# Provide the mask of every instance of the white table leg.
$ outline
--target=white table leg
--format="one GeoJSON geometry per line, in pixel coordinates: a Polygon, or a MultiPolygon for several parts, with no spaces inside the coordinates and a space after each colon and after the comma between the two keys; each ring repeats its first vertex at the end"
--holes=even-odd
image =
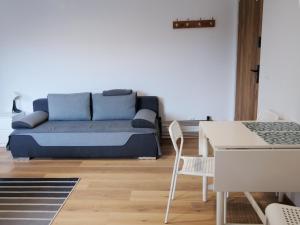
{"type": "Polygon", "coordinates": [[[216,217],[216,225],[224,225],[224,199],[225,193],[223,192],[217,192],[217,200],[216,217]]]}
{"type": "Polygon", "coordinates": [[[201,126],[199,126],[199,131],[198,136],[199,134],[198,139],[198,153],[201,157],[202,154],[203,142],[203,134],[201,126]]]}
{"type": "Polygon", "coordinates": [[[203,134],[202,141],[202,153],[203,157],[208,157],[208,141],[207,137],[203,134]]]}
{"type": "Polygon", "coordinates": [[[227,193],[229,192],[225,192],[224,195],[224,224],[228,223],[227,222],[227,193]]]}
{"type": "Polygon", "coordinates": [[[266,220],[266,217],[264,213],[261,209],[260,207],[254,198],[251,194],[250,192],[244,192],[245,195],[248,200],[255,211],[256,213],[264,224],[266,220]]]}
{"type": "MultiPolygon", "coordinates": [[[[199,132],[199,154],[202,154],[203,157],[208,157],[208,141],[206,137],[203,133],[204,132],[199,132]],[[200,145],[201,146],[202,146],[202,153],[201,150],[200,145]],[[201,137],[201,142],[200,140],[201,137]],[[201,143],[202,141],[202,144],[201,143]]],[[[207,200],[208,183],[208,178],[204,176],[203,177],[202,187],[203,189],[203,202],[206,202],[207,200]]],[[[201,127],[200,128],[201,130],[201,127]]]]}
{"type": "Polygon", "coordinates": [[[279,192],[278,195],[278,202],[283,202],[284,198],[284,193],[283,192],[279,192]]]}
{"type": "Polygon", "coordinates": [[[203,201],[203,202],[207,202],[207,198],[208,186],[208,178],[205,176],[203,176],[202,187],[203,201]]]}

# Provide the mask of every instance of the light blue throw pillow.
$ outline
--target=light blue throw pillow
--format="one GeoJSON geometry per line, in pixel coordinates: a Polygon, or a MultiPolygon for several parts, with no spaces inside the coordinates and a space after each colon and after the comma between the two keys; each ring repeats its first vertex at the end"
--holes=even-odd
{"type": "Polygon", "coordinates": [[[132,126],[135,128],[155,128],[155,124],[157,115],[154,111],[147,109],[140,109],[136,114],[133,120],[132,121],[132,126]]]}
{"type": "Polygon", "coordinates": [[[93,120],[129,120],[133,119],[136,113],[136,94],[134,91],[133,93],[129,95],[113,96],[104,96],[101,94],[94,94],[92,95],[93,105],[93,120]]]}
{"type": "Polygon", "coordinates": [[[77,93],[73,94],[49,94],[48,97],[49,116],[49,120],[68,121],[86,121],[91,119],[90,104],[90,93],[77,93]]]}
{"type": "Polygon", "coordinates": [[[12,128],[15,129],[30,129],[34,128],[39,125],[48,120],[48,113],[41,111],[36,111],[24,117],[12,121],[12,128]]]}

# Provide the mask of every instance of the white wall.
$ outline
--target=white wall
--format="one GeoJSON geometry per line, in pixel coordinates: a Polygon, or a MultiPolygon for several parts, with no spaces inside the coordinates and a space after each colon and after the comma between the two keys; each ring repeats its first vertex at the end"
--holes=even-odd
{"type": "Polygon", "coordinates": [[[261,75],[261,80],[259,94],[259,110],[271,109],[278,113],[284,118],[295,120],[300,122],[300,9],[298,0],[265,0],[263,24],[262,42],[261,75]]]}
{"type": "Polygon", "coordinates": [[[200,119],[210,115],[217,119],[232,119],[234,110],[237,4],[236,0],[73,0],[0,0],[0,93],[1,111],[7,111],[11,108],[10,96],[13,91],[19,91],[23,96],[21,104],[24,110],[31,111],[31,100],[40,97],[45,97],[47,93],[60,92],[72,92],[89,91],[96,92],[111,88],[131,88],[139,91],[143,94],[160,96],[167,119],[200,119]],[[172,30],[172,20],[190,18],[195,19],[213,16],[217,21],[217,28],[210,29],[172,30]]]}
{"type": "MultiPolygon", "coordinates": [[[[298,0],[265,0],[263,24],[262,45],[261,72],[261,80],[259,94],[259,110],[270,109],[280,114],[282,118],[290,119],[300,122],[300,9],[298,0]]],[[[288,196],[300,207],[300,193],[293,193],[288,196]]]]}

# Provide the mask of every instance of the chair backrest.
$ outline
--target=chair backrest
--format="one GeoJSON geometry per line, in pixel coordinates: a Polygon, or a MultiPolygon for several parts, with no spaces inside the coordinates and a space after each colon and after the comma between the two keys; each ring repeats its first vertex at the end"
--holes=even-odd
{"type": "Polygon", "coordinates": [[[184,140],[183,138],[183,134],[180,126],[178,122],[177,121],[173,121],[169,127],[169,132],[174,148],[174,149],[176,153],[176,157],[181,156],[183,145],[184,140]],[[180,138],[180,144],[178,147],[178,143],[177,143],[180,138]]]}
{"type": "Polygon", "coordinates": [[[278,115],[275,113],[269,110],[265,110],[265,111],[260,112],[258,116],[257,121],[264,122],[271,122],[278,121],[279,119],[279,115],[278,115]]]}
{"type": "Polygon", "coordinates": [[[300,223],[300,208],[298,207],[291,206],[275,203],[268,205],[265,210],[267,223],[265,224],[272,225],[299,225],[300,223]]]}

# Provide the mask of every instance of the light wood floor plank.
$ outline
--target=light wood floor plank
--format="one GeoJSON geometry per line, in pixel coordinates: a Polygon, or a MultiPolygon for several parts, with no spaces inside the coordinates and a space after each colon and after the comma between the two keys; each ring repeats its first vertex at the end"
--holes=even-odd
{"type": "MultiPolygon", "coordinates": [[[[174,153],[170,141],[164,141],[162,145],[163,153],[163,157],[157,160],[139,160],[135,159],[127,160],[113,160],[109,159],[89,160],[42,160],[16,161],[12,160],[10,153],[3,150],[5,149],[0,150],[0,177],[35,177],[56,178],[77,177],[82,178],[69,199],[55,220],[53,225],[162,225],[163,221],[168,195],[174,158],[174,153]]],[[[210,225],[215,224],[215,193],[209,191],[209,202],[203,203],[201,199],[201,178],[185,176],[187,177],[179,177],[175,201],[173,203],[170,215],[170,224],[183,225],[187,224],[192,225],[197,224],[210,225]]],[[[191,155],[197,154],[197,139],[188,139],[185,143],[184,154],[191,155]]],[[[242,198],[242,194],[231,194],[231,198],[242,198]]],[[[242,213],[240,208],[237,212],[242,213]]]]}

